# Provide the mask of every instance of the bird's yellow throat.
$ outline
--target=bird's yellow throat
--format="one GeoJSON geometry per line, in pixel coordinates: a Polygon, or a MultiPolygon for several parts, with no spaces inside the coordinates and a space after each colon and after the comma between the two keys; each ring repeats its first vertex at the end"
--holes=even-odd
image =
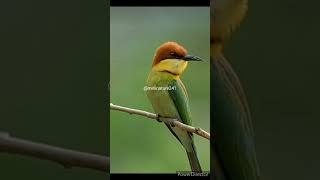
{"type": "Polygon", "coordinates": [[[166,59],[161,61],[157,64],[153,66],[153,70],[160,72],[167,72],[177,76],[180,76],[184,71],[187,68],[188,62],[186,61],[174,59],[166,59]]]}

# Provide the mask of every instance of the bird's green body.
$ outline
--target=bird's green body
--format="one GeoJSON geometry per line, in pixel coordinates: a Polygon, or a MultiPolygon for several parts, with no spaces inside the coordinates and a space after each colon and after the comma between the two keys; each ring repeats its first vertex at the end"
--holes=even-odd
{"type": "MultiPolygon", "coordinates": [[[[152,69],[149,75],[147,82],[147,86],[152,87],[166,87],[170,90],[150,90],[146,92],[156,114],[162,117],[167,117],[176,118],[183,123],[188,125],[192,125],[191,114],[189,106],[189,102],[187,93],[185,88],[182,82],[178,76],[167,72],[160,72],[156,70],[152,69]]],[[[196,171],[201,171],[199,161],[196,152],[193,140],[193,135],[183,130],[178,127],[174,127],[167,125],[170,130],[181,143],[185,149],[188,155],[189,159],[190,163],[194,163],[192,169],[196,171]]]]}

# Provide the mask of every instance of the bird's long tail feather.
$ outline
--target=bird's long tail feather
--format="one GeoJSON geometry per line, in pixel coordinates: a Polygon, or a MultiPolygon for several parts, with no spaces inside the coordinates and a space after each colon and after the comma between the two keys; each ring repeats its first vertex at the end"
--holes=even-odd
{"type": "Polygon", "coordinates": [[[192,171],[195,172],[202,172],[201,166],[198,158],[196,150],[194,144],[191,152],[188,152],[187,150],[187,154],[191,168],[192,171]]]}

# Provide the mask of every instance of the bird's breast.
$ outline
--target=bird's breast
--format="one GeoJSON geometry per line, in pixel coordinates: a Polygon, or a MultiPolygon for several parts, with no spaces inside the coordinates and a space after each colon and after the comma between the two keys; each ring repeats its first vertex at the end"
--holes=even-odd
{"type": "Polygon", "coordinates": [[[170,81],[174,80],[175,79],[170,79],[170,77],[164,73],[157,73],[151,72],[148,79],[147,84],[148,90],[147,88],[146,93],[149,99],[156,114],[159,114],[160,116],[167,117],[179,117],[178,112],[172,99],[169,93],[165,88],[170,88],[170,81]]]}

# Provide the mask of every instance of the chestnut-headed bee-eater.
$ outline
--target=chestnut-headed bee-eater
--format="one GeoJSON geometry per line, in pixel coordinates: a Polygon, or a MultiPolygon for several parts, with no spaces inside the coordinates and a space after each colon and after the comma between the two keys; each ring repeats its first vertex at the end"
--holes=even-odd
{"type": "MultiPolygon", "coordinates": [[[[149,74],[146,85],[149,87],[159,87],[159,90],[150,90],[146,91],[148,97],[156,114],[161,117],[175,118],[185,124],[190,125],[192,124],[191,112],[190,109],[188,95],[185,87],[180,78],[187,67],[189,61],[202,61],[199,57],[188,54],[186,49],[177,43],[175,42],[167,42],[160,46],[157,50],[154,57],[151,71],[149,74]]],[[[193,139],[193,134],[172,125],[166,124],[170,131],[175,136],[185,149],[187,154],[192,171],[197,172],[201,172],[201,168],[193,139]]]]}
{"type": "Polygon", "coordinates": [[[243,88],[239,79],[232,67],[223,54],[223,47],[233,31],[238,27],[245,16],[247,9],[247,0],[211,0],[211,61],[211,85],[212,89],[211,100],[212,116],[211,124],[213,128],[213,141],[211,149],[211,154],[213,158],[212,166],[213,170],[212,174],[215,180],[260,180],[260,172],[255,150],[254,135],[248,103],[243,88]]]}

